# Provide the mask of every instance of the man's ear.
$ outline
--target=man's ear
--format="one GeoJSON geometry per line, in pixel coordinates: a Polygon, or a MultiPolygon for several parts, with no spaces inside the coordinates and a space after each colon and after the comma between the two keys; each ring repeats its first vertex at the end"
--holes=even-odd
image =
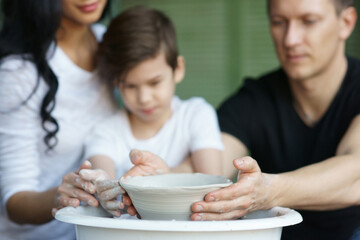
{"type": "Polygon", "coordinates": [[[176,83],[180,83],[183,79],[185,75],[185,60],[183,56],[178,56],[177,59],[177,66],[174,72],[174,78],[176,83]]]}
{"type": "Polygon", "coordinates": [[[357,19],[357,13],[355,8],[353,7],[348,7],[341,12],[340,17],[341,22],[340,37],[341,39],[345,40],[349,38],[355,27],[357,19]]]}

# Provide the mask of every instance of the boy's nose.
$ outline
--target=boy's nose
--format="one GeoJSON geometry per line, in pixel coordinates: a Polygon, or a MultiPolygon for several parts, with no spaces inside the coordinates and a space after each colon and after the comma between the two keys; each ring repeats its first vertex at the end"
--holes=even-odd
{"type": "Polygon", "coordinates": [[[152,97],[152,93],[151,93],[150,89],[149,89],[145,87],[138,89],[138,101],[141,105],[142,104],[146,103],[150,101],[152,97]]]}

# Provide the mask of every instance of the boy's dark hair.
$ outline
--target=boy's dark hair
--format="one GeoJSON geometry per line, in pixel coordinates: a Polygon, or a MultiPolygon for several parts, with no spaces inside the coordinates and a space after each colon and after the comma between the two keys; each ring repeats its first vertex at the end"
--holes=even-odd
{"type": "MultiPolygon", "coordinates": [[[[334,3],[335,7],[335,9],[338,16],[342,11],[343,10],[349,7],[353,7],[354,5],[354,0],[329,0],[332,1],[334,3]]],[[[267,9],[269,13],[270,1],[272,0],[267,0],[267,9]]]]}
{"type": "Polygon", "coordinates": [[[177,62],[178,52],[176,40],[176,34],[174,26],[170,19],[166,15],[160,11],[140,6],[128,9],[112,20],[100,44],[98,54],[98,66],[99,75],[107,81],[113,84],[114,80],[123,82],[128,72],[134,67],[143,61],[157,56],[160,51],[164,51],[166,60],[170,67],[174,70],[177,66],[177,62]]]}

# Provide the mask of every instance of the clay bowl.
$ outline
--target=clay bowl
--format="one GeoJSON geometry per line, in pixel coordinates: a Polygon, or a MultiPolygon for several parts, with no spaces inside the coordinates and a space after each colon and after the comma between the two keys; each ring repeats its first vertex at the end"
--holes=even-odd
{"type": "Polygon", "coordinates": [[[121,178],[120,183],[130,197],[135,207],[142,219],[151,220],[190,220],[191,211],[191,207],[194,202],[202,201],[207,193],[230,185],[232,182],[225,177],[196,173],[190,174],[167,174],[151,176],[139,176],[131,178],[121,178]]]}

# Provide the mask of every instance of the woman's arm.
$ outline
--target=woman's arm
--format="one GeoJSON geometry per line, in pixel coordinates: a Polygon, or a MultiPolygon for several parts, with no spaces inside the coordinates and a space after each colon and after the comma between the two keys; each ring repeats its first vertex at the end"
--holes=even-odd
{"type": "Polygon", "coordinates": [[[42,224],[52,220],[51,209],[56,206],[55,199],[57,188],[54,188],[44,192],[39,192],[27,191],[19,192],[15,194],[8,200],[7,205],[7,212],[9,219],[18,224],[24,224],[28,223],[33,224],[42,224]]]}
{"type": "MultiPolygon", "coordinates": [[[[45,151],[42,144],[43,138],[43,130],[41,126],[41,119],[39,115],[41,103],[46,90],[45,84],[41,81],[35,93],[29,98],[36,85],[37,79],[36,70],[31,62],[22,60],[21,58],[13,58],[6,60],[0,65],[0,178],[1,204],[2,210],[7,212],[7,218],[20,224],[38,224],[47,222],[52,220],[51,212],[52,208],[65,206],[68,204],[78,205],[80,200],[85,202],[94,201],[93,205],[97,205],[96,199],[82,191],[77,189],[84,184],[76,173],[68,173],[63,179],[62,183],[58,188],[53,185],[46,190],[42,190],[40,179],[43,173],[42,168],[46,161],[41,161],[41,151],[45,151]],[[74,194],[80,199],[74,202],[74,194]]],[[[58,171],[50,172],[49,177],[53,177],[52,181],[62,177],[58,171]]],[[[60,171],[68,167],[55,163],[50,164],[55,164],[44,170],[58,169],[54,166],[64,167],[60,171]]],[[[88,187],[85,183],[84,187],[88,187]]]]}
{"type": "MultiPolygon", "coordinates": [[[[63,177],[62,183],[59,187],[53,188],[43,192],[29,191],[20,191],[11,196],[7,202],[6,208],[9,219],[18,224],[42,224],[51,221],[57,210],[63,207],[68,206],[78,207],[81,201],[85,202],[92,206],[97,207],[99,202],[90,194],[95,192],[95,187],[79,177],[78,172],[73,173],[69,173],[63,177]]],[[[79,170],[91,168],[91,165],[84,163],[79,170]]]]}

